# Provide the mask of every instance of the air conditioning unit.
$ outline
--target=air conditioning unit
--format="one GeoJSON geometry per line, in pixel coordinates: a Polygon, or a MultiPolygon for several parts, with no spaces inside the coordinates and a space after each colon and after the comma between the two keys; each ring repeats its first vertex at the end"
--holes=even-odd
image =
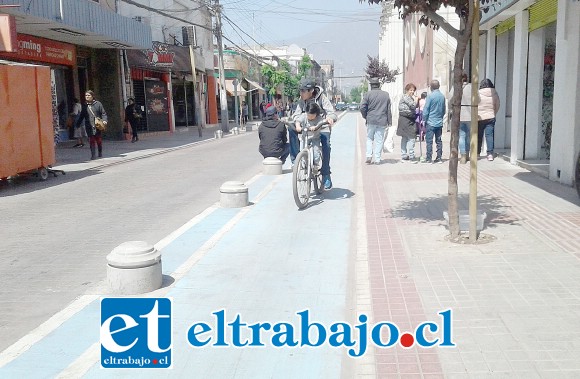
{"type": "Polygon", "coordinates": [[[197,42],[195,26],[186,26],[182,27],[182,33],[183,45],[186,46],[192,45],[193,46],[197,46],[197,42]]]}
{"type": "Polygon", "coordinates": [[[150,24],[150,17],[142,16],[135,16],[133,19],[138,22],[144,23],[146,24],[150,24]]]}

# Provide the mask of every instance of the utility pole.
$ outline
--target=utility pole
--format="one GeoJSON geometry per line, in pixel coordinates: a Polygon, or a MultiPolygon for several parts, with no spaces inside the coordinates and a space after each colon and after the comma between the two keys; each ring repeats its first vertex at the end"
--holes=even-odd
{"type": "Polygon", "coordinates": [[[219,68],[220,90],[220,95],[221,123],[222,127],[221,128],[223,132],[229,132],[228,123],[229,125],[228,115],[227,98],[225,86],[225,74],[223,58],[222,32],[221,13],[221,7],[219,3],[219,0],[215,0],[215,5],[214,7],[216,19],[216,39],[218,47],[218,64],[219,68]]]}

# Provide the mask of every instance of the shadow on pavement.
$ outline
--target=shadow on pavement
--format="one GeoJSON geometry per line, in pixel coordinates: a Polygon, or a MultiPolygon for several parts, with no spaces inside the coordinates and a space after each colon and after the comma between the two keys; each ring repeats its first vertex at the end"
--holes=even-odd
{"type": "MultiPolygon", "coordinates": [[[[445,223],[443,216],[443,212],[448,210],[448,196],[441,196],[422,198],[411,201],[403,201],[390,210],[384,210],[385,217],[396,218],[424,223],[436,221],[445,223]]],[[[496,224],[513,225],[518,225],[518,220],[507,214],[508,207],[504,205],[500,197],[488,196],[480,196],[478,199],[478,211],[482,211],[487,213],[487,217],[485,221],[486,228],[493,228],[496,224]]],[[[459,210],[469,210],[469,195],[458,195],[458,206],[459,210]]]]}
{"type": "Polygon", "coordinates": [[[81,171],[65,171],[65,175],[59,174],[55,178],[51,173],[47,180],[43,181],[32,175],[18,175],[9,180],[0,180],[0,197],[5,197],[18,195],[33,192],[39,190],[56,186],[95,175],[97,175],[102,171],[98,170],[85,170],[81,171]]]}
{"type": "Polygon", "coordinates": [[[354,196],[355,194],[351,191],[349,189],[345,189],[336,187],[333,188],[325,191],[322,195],[324,199],[331,200],[338,200],[350,198],[354,196]]]}
{"type": "Polygon", "coordinates": [[[576,190],[572,187],[568,187],[559,183],[550,180],[532,172],[521,172],[514,175],[515,178],[531,185],[555,196],[577,206],[580,206],[580,198],[579,198],[576,190]]]}

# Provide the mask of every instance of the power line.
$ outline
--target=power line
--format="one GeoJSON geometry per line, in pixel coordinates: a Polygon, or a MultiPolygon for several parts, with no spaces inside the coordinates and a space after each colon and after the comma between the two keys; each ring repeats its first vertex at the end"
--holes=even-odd
{"type": "MultiPolygon", "coordinates": [[[[136,2],[137,1],[129,0],[120,0],[128,4],[133,5],[140,8],[145,9],[151,12],[157,13],[166,17],[177,20],[186,24],[191,25],[197,26],[199,27],[210,31],[213,32],[213,29],[204,25],[200,25],[184,19],[171,15],[159,10],[136,2]]],[[[212,10],[206,5],[205,6],[208,7],[208,10],[212,10]]]]}

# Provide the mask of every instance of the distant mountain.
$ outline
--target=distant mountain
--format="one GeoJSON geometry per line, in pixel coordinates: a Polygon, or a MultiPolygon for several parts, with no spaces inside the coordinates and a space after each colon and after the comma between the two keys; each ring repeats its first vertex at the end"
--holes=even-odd
{"type": "Polygon", "coordinates": [[[379,16],[377,16],[376,22],[367,21],[363,22],[360,21],[355,24],[331,24],[322,27],[316,31],[288,42],[297,44],[302,47],[307,47],[307,52],[313,55],[315,61],[333,60],[335,67],[335,77],[340,75],[340,67],[342,67],[342,76],[359,76],[358,78],[344,79],[342,81],[343,89],[346,85],[351,87],[358,84],[364,74],[364,69],[368,61],[367,55],[374,56],[378,56],[380,26],[379,23],[379,16]],[[326,40],[332,41],[329,43],[317,43],[326,40]]]}

